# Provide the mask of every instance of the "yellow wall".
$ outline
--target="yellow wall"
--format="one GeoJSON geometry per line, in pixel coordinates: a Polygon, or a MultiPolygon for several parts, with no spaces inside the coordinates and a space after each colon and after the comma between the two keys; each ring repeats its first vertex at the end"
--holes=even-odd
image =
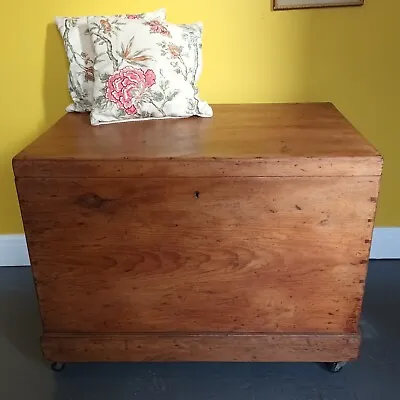
{"type": "Polygon", "coordinates": [[[1,79],[0,160],[0,233],[16,233],[22,231],[11,166],[11,157],[60,117],[69,101],[66,85],[67,67],[62,43],[53,21],[54,15],[74,15],[103,14],[146,11],[165,6],[172,22],[203,21],[205,26],[204,43],[205,68],[200,85],[202,96],[210,102],[257,102],[332,101],[351,121],[385,156],[385,168],[378,219],[379,225],[400,225],[400,191],[396,174],[400,166],[398,154],[400,147],[400,0],[367,0],[364,7],[332,9],[272,12],[269,0],[204,0],[196,2],[177,0],[145,0],[129,1],[69,0],[64,2],[49,0],[12,0],[2,4],[3,17],[0,25],[1,49],[0,75],[1,79]]]}

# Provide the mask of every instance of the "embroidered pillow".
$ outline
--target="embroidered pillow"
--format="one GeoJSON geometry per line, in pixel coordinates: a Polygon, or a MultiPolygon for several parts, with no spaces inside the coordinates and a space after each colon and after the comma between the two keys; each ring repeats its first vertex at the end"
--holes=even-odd
{"type": "MultiPolygon", "coordinates": [[[[85,15],[80,17],[56,17],[55,21],[59,31],[63,39],[66,52],[69,62],[68,86],[73,103],[67,107],[67,112],[82,112],[91,111],[92,107],[93,97],[94,67],[96,59],[91,38],[88,31],[87,18],[85,15]]],[[[165,21],[166,14],[165,9],[161,9],[154,12],[139,14],[127,14],[118,16],[121,22],[125,19],[132,20],[148,20],[165,21]]],[[[105,30],[112,28],[107,25],[107,16],[100,21],[105,30]]],[[[116,32],[119,28],[117,23],[113,28],[116,32]]]]}
{"type": "Polygon", "coordinates": [[[96,125],[105,123],[137,120],[197,116],[212,117],[211,107],[199,98],[196,84],[201,73],[202,65],[201,47],[202,43],[202,24],[176,25],[156,20],[143,21],[122,19],[118,17],[105,19],[110,29],[106,30],[104,24],[104,17],[88,17],[89,30],[93,40],[96,56],[94,67],[95,75],[93,108],[91,114],[91,124],[96,125]]]}

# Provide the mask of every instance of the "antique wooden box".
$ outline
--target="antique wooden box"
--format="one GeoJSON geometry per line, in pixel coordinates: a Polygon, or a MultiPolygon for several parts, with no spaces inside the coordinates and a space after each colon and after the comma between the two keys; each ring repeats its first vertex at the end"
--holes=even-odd
{"type": "Polygon", "coordinates": [[[90,126],[87,114],[68,114],[13,159],[13,164],[43,325],[42,347],[46,358],[56,361],[331,361],[355,359],[358,355],[360,340],[358,328],[383,158],[330,103],[316,104],[216,105],[213,119],[197,118],[126,123],[95,127],[90,126]]]}

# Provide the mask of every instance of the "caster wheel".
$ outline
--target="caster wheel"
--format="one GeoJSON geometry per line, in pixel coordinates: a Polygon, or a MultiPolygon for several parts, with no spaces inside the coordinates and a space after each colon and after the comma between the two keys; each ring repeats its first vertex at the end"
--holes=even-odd
{"type": "Polygon", "coordinates": [[[51,369],[56,372],[58,372],[62,371],[65,367],[65,363],[55,362],[54,361],[51,365],[51,369]]]}
{"type": "Polygon", "coordinates": [[[343,368],[347,363],[348,362],[326,362],[325,361],[324,366],[329,372],[336,373],[342,370],[343,368]]]}

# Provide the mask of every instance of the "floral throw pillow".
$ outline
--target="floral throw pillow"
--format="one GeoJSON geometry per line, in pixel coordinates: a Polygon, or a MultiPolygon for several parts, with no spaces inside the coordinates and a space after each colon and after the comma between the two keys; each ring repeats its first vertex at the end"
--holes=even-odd
{"type": "MultiPolygon", "coordinates": [[[[96,62],[96,56],[94,52],[92,40],[89,34],[87,18],[85,15],[80,17],[56,17],[55,21],[64,42],[64,45],[69,62],[68,86],[73,103],[67,107],[67,112],[84,112],[91,111],[93,99],[94,65],[96,62]]],[[[122,21],[125,19],[129,20],[156,21],[165,21],[166,15],[165,9],[161,9],[153,12],[138,14],[127,14],[117,16],[122,21]]],[[[103,17],[101,23],[105,30],[110,29],[107,23],[108,17],[103,17]]],[[[118,24],[113,28],[118,31],[118,24]]]]}
{"type": "Polygon", "coordinates": [[[156,20],[129,20],[118,17],[108,18],[107,23],[110,28],[106,30],[103,23],[104,17],[88,17],[89,30],[93,40],[96,56],[94,67],[95,75],[93,108],[91,114],[91,124],[96,125],[105,123],[137,120],[197,116],[212,117],[212,108],[199,98],[196,84],[201,73],[202,65],[201,47],[202,43],[202,24],[176,25],[156,20]]]}

